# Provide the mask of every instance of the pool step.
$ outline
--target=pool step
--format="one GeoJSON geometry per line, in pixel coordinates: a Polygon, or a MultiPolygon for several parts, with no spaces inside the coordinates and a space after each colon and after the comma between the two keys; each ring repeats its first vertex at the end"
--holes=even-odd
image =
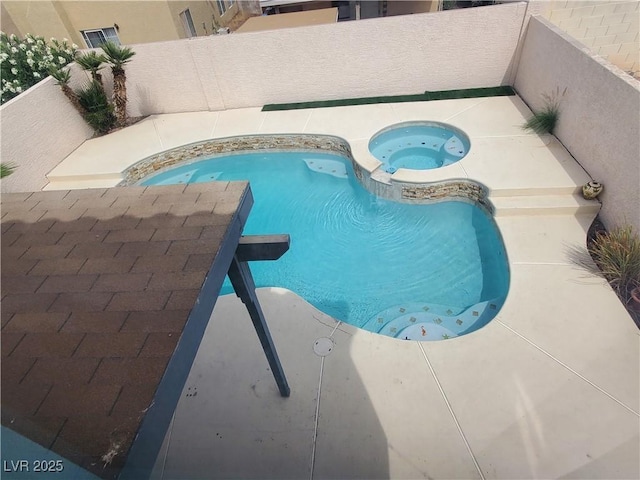
{"type": "Polygon", "coordinates": [[[361,328],[388,336],[408,340],[431,341],[452,338],[468,333],[482,327],[493,318],[502,305],[502,299],[496,298],[471,305],[463,309],[426,303],[411,303],[389,307],[370,318],[361,328]]]}
{"type": "Polygon", "coordinates": [[[496,189],[492,189],[490,193],[491,197],[534,196],[561,195],[573,195],[581,192],[581,187],[573,184],[568,184],[564,185],[560,185],[541,187],[504,188],[496,189]]]}
{"type": "Polygon", "coordinates": [[[596,200],[586,200],[580,195],[575,194],[571,195],[537,195],[493,196],[489,198],[495,209],[495,216],[522,215],[535,215],[540,214],[551,215],[556,214],[561,215],[583,213],[596,213],[601,209],[601,204],[596,200]]]}

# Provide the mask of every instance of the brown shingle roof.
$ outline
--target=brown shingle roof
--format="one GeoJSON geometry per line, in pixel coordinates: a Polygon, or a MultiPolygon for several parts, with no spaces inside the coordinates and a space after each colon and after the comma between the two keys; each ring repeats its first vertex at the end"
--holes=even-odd
{"type": "MultiPolygon", "coordinates": [[[[2,195],[2,303],[2,424],[105,478],[115,478],[123,466],[129,449],[146,413],[194,306],[224,241],[236,242],[245,218],[238,220],[238,207],[251,195],[245,182],[237,182],[212,189],[203,184],[7,194],[2,195]],[[109,451],[116,453],[111,462],[104,462],[109,451]]],[[[194,352],[194,338],[188,352],[194,352]]]]}

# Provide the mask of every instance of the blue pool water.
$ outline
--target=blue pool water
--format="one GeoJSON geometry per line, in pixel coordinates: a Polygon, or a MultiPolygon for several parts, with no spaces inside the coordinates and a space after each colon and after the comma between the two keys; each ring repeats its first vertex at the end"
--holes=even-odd
{"type": "MultiPolygon", "coordinates": [[[[149,185],[225,180],[249,180],[256,201],[245,228],[244,234],[267,234],[290,233],[291,249],[278,261],[251,263],[257,286],[278,286],[294,291],[322,311],[338,319],[369,330],[404,339],[435,340],[458,336],[483,326],[497,313],[507,293],[509,279],[505,253],[499,233],[492,219],[477,206],[455,201],[429,205],[403,204],[375,197],[359,184],[348,161],[340,156],[322,153],[281,153],[271,152],[225,156],[184,165],[146,179],[142,184],[149,185]]],[[[231,286],[223,286],[223,293],[231,293],[231,286]]]]}
{"type": "Polygon", "coordinates": [[[413,124],[399,125],[385,130],[373,137],[369,145],[370,152],[383,163],[383,170],[393,174],[398,168],[417,169],[431,169],[443,167],[459,161],[468,153],[470,146],[469,140],[464,133],[446,125],[430,122],[425,124],[413,124]]]}

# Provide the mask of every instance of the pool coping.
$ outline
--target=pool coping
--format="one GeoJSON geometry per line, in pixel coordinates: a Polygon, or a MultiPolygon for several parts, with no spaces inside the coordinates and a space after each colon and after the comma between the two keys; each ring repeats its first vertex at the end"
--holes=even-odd
{"type": "MultiPolygon", "coordinates": [[[[342,138],[331,135],[297,134],[259,134],[237,136],[206,140],[170,149],[143,159],[124,170],[123,179],[117,186],[137,185],[144,179],[182,165],[186,165],[210,158],[262,152],[325,152],[335,154],[347,159],[353,167],[355,175],[363,187],[375,195],[389,199],[409,203],[435,203],[452,200],[466,201],[477,205],[493,215],[494,209],[488,198],[489,191],[487,187],[475,181],[461,178],[455,178],[430,182],[413,183],[398,181],[391,175],[390,182],[380,181],[370,172],[366,170],[352,152],[349,143],[342,138]]],[[[414,170],[403,169],[410,172],[414,170]]]]}

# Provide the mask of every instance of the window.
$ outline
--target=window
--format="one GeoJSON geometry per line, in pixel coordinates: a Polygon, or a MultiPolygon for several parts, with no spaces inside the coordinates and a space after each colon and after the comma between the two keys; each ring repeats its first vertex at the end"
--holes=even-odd
{"type": "Polygon", "coordinates": [[[86,43],[89,48],[97,48],[102,44],[108,41],[115,43],[117,45],[121,45],[115,28],[111,27],[106,28],[89,30],[80,31],[86,43]]]}
{"type": "Polygon", "coordinates": [[[179,14],[182,20],[185,31],[187,38],[195,37],[197,34],[190,11],[191,10],[187,9],[179,14]]]}
{"type": "Polygon", "coordinates": [[[217,0],[217,4],[219,12],[220,12],[220,16],[223,16],[226,12],[229,9],[234,5],[235,1],[236,0],[217,0]]]}

